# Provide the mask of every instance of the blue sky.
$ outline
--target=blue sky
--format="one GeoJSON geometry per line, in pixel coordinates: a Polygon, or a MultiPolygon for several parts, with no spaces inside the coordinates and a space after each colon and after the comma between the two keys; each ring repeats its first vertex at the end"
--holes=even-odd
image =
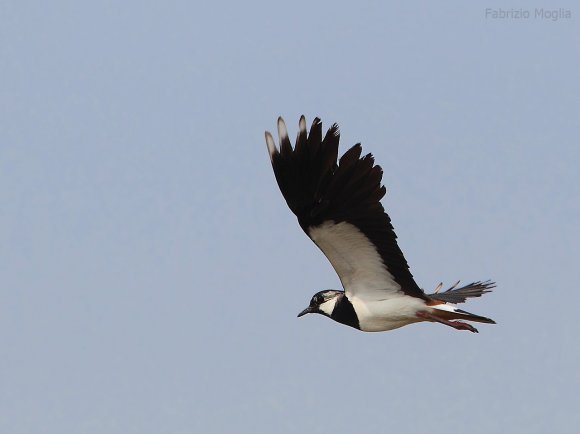
{"type": "Polygon", "coordinates": [[[57,2],[4,2],[0,8],[0,370],[0,431],[10,433],[338,433],[395,431],[401,433],[575,432],[580,421],[576,403],[580,379],[578,336],[580,213],[580,30],[576,3],[549,4],[430,2],[336,4],[250,2],[200,5],[189,2],[57,2]],[[418,284],[429,291],[440,281],[494,279],[498,290],[466,305],[465,309],[497,320],[475,335],[432,324],[418,324],[388,333],[365,334],[317,316],[295,318],[316,290],[341,287],[330,265],[301,231],[275,184],[263,137],[264,130],[275,131],[276,117],[283,115],[294,137],[300,115],[341,124],[342,151],[359,140],[383,168],[388,194],[383,201],[418,284]],[[535,6],[571,9],[571,19],[486,19],[485,8],[527,8],[533,15],[535,6]]]}

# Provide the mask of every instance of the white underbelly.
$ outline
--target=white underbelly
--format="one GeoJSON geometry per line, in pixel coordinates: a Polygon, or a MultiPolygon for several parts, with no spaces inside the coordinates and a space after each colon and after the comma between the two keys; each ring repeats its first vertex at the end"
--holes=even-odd
{"type": "Polygon", "coordinates": [[[413,323],[421,321],[416,315],[419,310],[425,310],[426,306],[424,300],[406,295],[402,295],[379,301],[371,301],[363,300],[355,297],[349,298],[358,316],[360,329],[364,331],[371,332],[386,331],[394,329],[413,323]]]}

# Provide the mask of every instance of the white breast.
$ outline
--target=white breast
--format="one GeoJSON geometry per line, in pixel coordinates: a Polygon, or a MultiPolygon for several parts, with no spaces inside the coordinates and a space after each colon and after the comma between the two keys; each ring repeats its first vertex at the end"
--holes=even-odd
{"type": "Polygon", "coordinates": [[[416,315],[419,310],[425,310],[426,306],[424,300],[402,294],[400,296],[378,301],[370,301],[356,297],[349,297],[357,314],[361,330],[369,332],[386,331],[394,329],[410,324],[421,321],[416,315]]]}

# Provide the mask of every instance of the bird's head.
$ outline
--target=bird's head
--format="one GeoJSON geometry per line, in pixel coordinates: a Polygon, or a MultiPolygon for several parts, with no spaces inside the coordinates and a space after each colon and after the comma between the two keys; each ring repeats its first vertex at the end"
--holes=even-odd
{"type": "Polygon", "coordinates": [[[324,290],[315,294],[312,298],[310,302],[308,307],[298,314],[298,318],[309,313],[318,313],[330,317],[333,311],[336,304],[344,293],[342,291],[330,290],[324,290]]]}

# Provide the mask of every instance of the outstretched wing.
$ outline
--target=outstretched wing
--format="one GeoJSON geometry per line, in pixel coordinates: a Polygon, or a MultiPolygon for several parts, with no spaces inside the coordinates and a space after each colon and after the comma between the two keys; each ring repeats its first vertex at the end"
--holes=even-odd
{"type": "Polygon", "coordinates": [[[371,153],[361,157],[361,145],[357,144],[348,150],[338,161],[339,129],[335,123],[322,139],[322,122],[316,117],[308,134],[304,115],[299,121],[299,131],[295,147],[291,145],[283,118],[278,118],[278,131],[280,139],[279,151],[270,133],[266,131],[266,141],[277,182],[288,205],[297,218],[301,227],[327,257],[338,274],[347,295],[376,300],[391,298],[402,293],[427,300],[428,298],[415,282],[403,254],[397,244],[391,221],[380,202],[387,190],[381,185],[382,169],[376,165],[371,153]]]}

